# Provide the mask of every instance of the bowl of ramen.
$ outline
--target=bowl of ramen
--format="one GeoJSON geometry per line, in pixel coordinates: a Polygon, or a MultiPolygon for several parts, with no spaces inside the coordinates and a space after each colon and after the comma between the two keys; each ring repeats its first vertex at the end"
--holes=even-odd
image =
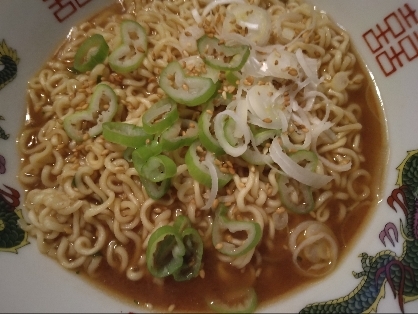
{"type": "Polygon", "coordinates": [[[418,2],[364,1],[354,7],[349,3],[324,0],[105,0],[29,1],[6,0],[0,15],[0,250],[2,273],[0,300],[5,312],[284,312],[288,313],[369,312],[415,312],[418,307],[418,266],[417,173],[418,153],[415,79],[418,68],[418,2]]]}

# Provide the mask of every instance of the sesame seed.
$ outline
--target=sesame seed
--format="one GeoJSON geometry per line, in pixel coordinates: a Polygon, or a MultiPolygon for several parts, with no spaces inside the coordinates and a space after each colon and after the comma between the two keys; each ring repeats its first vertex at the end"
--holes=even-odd
{"type": "Polygon", "coordinates": [[[220,171],[224,173],[229,173],[228,168],[224,167],[220,167],[220,171]]]}
{"type": "Polygon", "coordinates": [[[175,304],[171,304],[168,308],[168,310],[167,308],[168,312],[173,312],[175,308],[175,304]]]}
{"type": "Polygon", "coordinates": [[[260,268],[258,268],[255,273],[255,276],[258,277],[260,276],[261,272],[262,269],[260,268]]]}
{"type": "Polygon", "coordinates": [[[205,272],[202,268],[199,272],[199,275],[202,279],[205,278],[205,272]]]}
{"type": "Polygon", "coordinates": [[[287,73],[292,76],[297,76],[298,73],[296,69],[292,68],[287,72],[287,73]]]}

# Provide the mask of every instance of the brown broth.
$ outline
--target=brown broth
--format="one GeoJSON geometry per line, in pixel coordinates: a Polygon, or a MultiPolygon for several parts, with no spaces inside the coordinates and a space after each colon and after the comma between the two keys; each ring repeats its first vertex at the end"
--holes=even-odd
{"type": "MultiPolygon", "coordinates": [[[[211,243],[206,243],[203,260],[204,278],[199,276],[192,280],[185,282],[176,282],[170,278],[166,279],[163,286],[156,285],[149,275],[139,281],[131,281],[105,263],[101,265],[96,275],[92,278],[84,275],[85,279],[107,293],[132,304],[133,310],[139,305],[141,309],[147,304],[152,304],[154,309],[165,311],[174,303],[176,311],[208,311],[207,300],[214,297],[222,296],[238,287],[251,286],[255,287],[260,305],[264,306],[301,289],[311,282],[318,279],[307,278],[299,274],[294,267],[289,250],[280,250],[280,254],[267,256],[263,261],[260,275],[254,280],[253,272],[257,271],[252,263],[247,265],[244,273],[230,265],[218,261],[215,251],[211,243]],[[224,275],[222,279],[220,273],[224,275]]],[[[371,174],[373,181],[371,188],[371,206],[356,209],[352,211],[341,225],[334,222],[330,226],[338,240],[340,253],[339,260],[345,256],[352,245],[356,240],[372,214],[377,203],[380,199],[380,190],[382,183],[387,155],[387,138],[385,121],[375,89],[369,77],[368,85],[350,95],[349,102],[355,102],[361,105],[363,112],[361,121],[363,128],[361,132],[362,136],[366,161],[363,166],[371,174]]],[[[41,113],[36,113],[29,107],[28,112],[30,120],[26,122],[25,128],[41,126],[44,121],[41,113]]],[[[287,243],[287,237],[277,231],[275,240],[276,247],[284,247],[287,243]]],[[[302,217],[293,215],[289,218],[292,226],[302,217]]],[[[25,188],[33,189],[38,186],[30,186],[25,188]]],[[[266,249],[262,247],[260,251],[265,253],[266,249]]],[[[131,255],[134,248],[129,248],[131,255]]],[[[367,74],[364,67],[363,72],[367,74]]]]}

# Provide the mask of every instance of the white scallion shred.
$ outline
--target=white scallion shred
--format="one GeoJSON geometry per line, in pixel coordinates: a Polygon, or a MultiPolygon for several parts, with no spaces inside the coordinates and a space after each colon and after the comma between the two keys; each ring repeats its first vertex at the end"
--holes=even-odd
{"type": "Polygon", "coordinates": [[[202,22],[202,18],[199,13],[197,9],[195,8],[194,7],[191,11],[191,13],[196,23],[199,24],[202,22]]]}
{"type": "MultiPolygon", "coordinates": [[[[247,61],[241,70],[234,73],[239,81],[234,94],[234,98],[225,109],[217,114],[214,119],[214,132],[221,146],[231,157],[256,158],[259,164],[264,164],[285,174],[303,184],[316,188],[321,188],[332,180],[332,176],[311,171],[294,162],[285,151],[310,150],[317,154],[320,162],[329,169],[339,172],[351,169],[351,163],[338,164],[328,160],[317,153],[316,146],[319,138],[322,142],[332,144],[338,139],[332,129],[333,123],[329,121],[331,100],[317,87],[325,80],[318,74],[319,66],[318,60],[310,57],[299,48],[295,52],[285,49],[302,40],[302,35],[311,33],[317,22],[314,17],[308,27],[296,35],[293,30],[282,26],[283,21],[298,22],[303,18],[301,14],[291,13],[283,13],[279,19],[273,20],[268,11],[250,4],[244,0],[216,0],[208,2],[200,15],[196,10],[192,10],[193,17],[198,24],[219,5],[228,5],[223,26],[216,29],[216,37],[229,45],[248,45],[251,49],[247,61]],[[270,148],[262,154],[254,142],[253,127],[277,131],[278,132],[269,136],[270,148]],[[234,136],[234,145],[229,143],[225,134],[224,125],[227,118],[234,120],[234,130],[227,136],[234,136]],[[318,102],[324,103],[325,116],[318,118],[310,113],[318,102]],[[270,34],[278,36],[283,44],[268,45],[270,34]],[[246,27],[248,32],[240,34],[231,21],[235,21],[241,28],[246,27]],[[294,133],[288,129],[295,126],[300,128],[294,133]],[[244,82],[250,77],[252,81],[250,84],[244,82]],[[293,140],[297,137],[298,141],[293,140]]],[[[205,210],[211,206],[218,190],[216,170],[208,158],[203,162],[208,168],[212,178],[212,187],[208,202],[204,206],[205,210]]],[[[348,85],[348,74],[340,71],[331,84],[335,91],[343,89],[348,85]]],[[[198,36],[198,31],[192,30],[193,37],[198,36]]]]}
{"type": "Polygon", "coordinates": [[[211,11],[216,7],[220,5],[225,5],[233,3],[247,3],[243,0],[213,0],[204,8],[202,14],[202,18],[203,18],[211,11]]]}
{"type": "Polygon", "coordinates": [[[203,210],[208,209],[211,207],[215,200],[218,192],[218,176],[216,168],[214,164],[214,158],[212,154],[208,153],[207,152],[205,160],[201,163],[204,165],[208,168],[212,183],[211,185],[210,194],[208,199],[206,203],[202,208],[203,210]]]}
{"type": "Polygon", "coordinates": [[[318,189],[324,186],[332,180],[331,176],[319,174],[311,171],[301,166],[291,159],[282,149],[276,137],[272,143],[270,149],[270,154],[274,162],[279,165],[284,172],[290,177],[304,184],[318,189]]]}

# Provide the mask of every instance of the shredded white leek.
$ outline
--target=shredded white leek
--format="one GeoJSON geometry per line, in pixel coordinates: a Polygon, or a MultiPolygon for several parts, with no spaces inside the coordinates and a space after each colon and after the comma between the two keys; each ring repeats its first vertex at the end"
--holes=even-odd
{"type": "Polygon", "coordinates": [[[202,18],[198,12],[196,8],[193,8],[191,11],[191,13],[197,24],[200,24],[202,22],[202,18]]]}
{"type": "MultiPolygon", "coordinates": [[[[297,22],[303,18],[301,14],[285,13],[278,19],[266,24],[271,19],[268,11],[254,6],[243,0],[215,0],[208,3],[200,16],[197,11],[192,13],[196,21],[201,21],[217,6],[238,3],[238,5],[228,6],[225,20],[221,29],[217,29],[217,37],[225,41],[228,45],[241,44],[251,46],[250,55],[241,71],[234,73],[240,81],[236,88],[234,97],[225,110],[217,114],[214,119],[214,131],[219,143],[226,153],[234,157],[255,158],[258,164],[264,164],[283,172],[290,177],[313,188],[321,188],[332,180],[332,176],[313,172],[295,163],[285,152],[283,148],[290,151],[305,149],[317,153],[316,148],[318,138],[325,138],[327,142],[333,143],[337,139],[335,134],[331,129],[333,123],[328,121],[330,114],[329,106],[331,102],[324,93],[317,89],[324,79],[318,76],[318,60],[308,56],[299,48],[294,53],[285,49],[297,41],[303,34],[312,32],[317,22],[314,18],[308,27],[297,35],[285,28],[281,28],[283,21],[297,22]],[[270,148],[263,154],[254,142],[254,137],[250,130],[250,125],[272,130],[281,130],[281,133],[271,134],[263,140],[270,143],[270,148]],[[236,140],[232,146],[225,135],[224,125],[227,118],[235,120],[235,128],[232,135],[236,140]],[[325,114],[321,119],[311,114],[314,104],[318,104],[318,99],[325,104],[325,114]],[[268,45],[271,24],[271,31],[281,38],[287,38],[287,44],[268,45]],[[248,27],[248,33],[239,33],[231,21],[235,21],[240,27],[248,27]],[[300,128],[297,132],[287,132],[290,126],[300,128]],[[243,81],[252,76],[252,83],[246,85],[243,81]],[[276,139],[281,138],[281,145],[276,139]]],[[[336,164],[319,155],[318,157],[324,166],[335,171],[348,171],[351,167],[351,163],[343,164],[336,164]]],[[[348,75],[342,72],[332,83],[337,91],[346,86],[348,75]]],[[[216,197],[212,186],[210,200],[216,197]]],[[[205,208],[212,204],[208,201],[205,208]]]]}
{"type": "Polygon", "coordinates": [[[202,18],[203,18],[211,11],[216,7],[220,5],[222,5],[234,3],[247,3],[243,0],[214,0],[208,4],[203,10],[202,14],[202,18]]]}
{"type": "Polygon", "coordinates": [[[216,168],[214,164],[214,158],[212,154],[208,153],[205,159],[202,163],[204,165],[208,168],[212,183],[209,197],[206,203],[202,208],[203,209],[208,209],[211,207],[215,200],[218,192],[218,176],[216,168]]]}
{"type": "Polygon", "coordinates": [[[292,160],[282,149],[276,137],[272,143],[270,147],[270,154],[274,162],[279,165],[284,172],[290,177],[304,184],[318,189],[322,187],[328,183],[332,180],[331,176],[319,174],[311,171],[301,166],[292,160]]]}

